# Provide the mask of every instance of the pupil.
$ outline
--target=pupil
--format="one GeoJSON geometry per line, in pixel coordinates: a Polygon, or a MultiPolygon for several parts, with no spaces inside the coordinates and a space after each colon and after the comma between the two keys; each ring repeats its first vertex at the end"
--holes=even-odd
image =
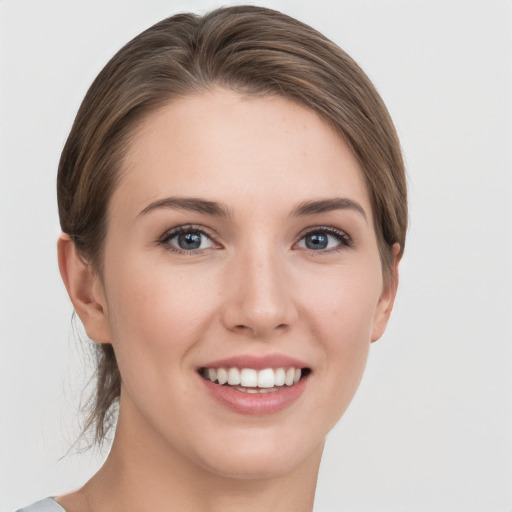
{"type": "Polygon", "coordinates": [[[312,249],[325,249],[328,244],[328,235],[320,233],[316,233],[306,237],[306,244],[307,248],[312,249]]]}
{"type": "Polygon", "coordinates": [[[192,249],[198,249],[201,244],[201,235],[198,233],[188,233],[179,235],[178,240],[178,244],[181,249],[191,250],[192,249]]]}

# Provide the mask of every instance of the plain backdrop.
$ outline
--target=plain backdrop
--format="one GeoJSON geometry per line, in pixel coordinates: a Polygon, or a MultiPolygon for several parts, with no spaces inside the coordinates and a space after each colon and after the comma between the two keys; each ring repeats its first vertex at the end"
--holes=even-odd
{"type": "MultiPolygon", "coordinates": [[[[512,512],[512,172],[512,2],[508,0],[332,0],[269,0],[253,2],[287,12],[319,29],[355,58],[374,82],[388,106],[401,137],[409,175],[411,223],[395,312],[386,335],[372,347],[367,370],[356,398],[336,428],[329,435],[319,479],[316,507],[317,512],[512,512]]],[[[204,12],[222,4],[214,0],[0,0],[0,510],[8,512],[45,496],[63,493],[83,484],[101,462],[102,454],[68,452],[78,433],[78,404],[90,371],[86,350],[71,328],[71,307],[58,273],[55,242],[59,233],[55,188],[56,169],[62,147],[86,88],[105,63],[125,42],[156,21],[180,11],[204,12]]]]}

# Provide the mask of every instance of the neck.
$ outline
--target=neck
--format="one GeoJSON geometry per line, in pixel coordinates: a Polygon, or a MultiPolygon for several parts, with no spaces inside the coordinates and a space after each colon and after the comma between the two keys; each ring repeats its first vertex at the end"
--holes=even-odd
{"type": "MultiPolygon", "coordinates": [[[[276,474],[270,470],[258,475],[224,475],[205,467],[178,451],[146,424],[137,424],[134,417],[126,418],[121,409],[118,426],[111,451],[103,467],[81,490],[83,501],[88,503],[87,510],[94,512],[113,510],[135,511],[148,510],[155,512],[174,510],[193,510],[197,512],[267,512],[271,510],[277,512],[312,512],[314,496],[323,443],[295,467],[290,470],[276,474]]],[[[67,512],[76,512],[72,508],[67,512]]]]}

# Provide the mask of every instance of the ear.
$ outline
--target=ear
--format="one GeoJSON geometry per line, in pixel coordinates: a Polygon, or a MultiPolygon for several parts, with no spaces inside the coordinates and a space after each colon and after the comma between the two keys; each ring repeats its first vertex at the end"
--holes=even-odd
{"type": "Polygon", "coordinates": [[[391,280],[383,286],[383,290],[378,302],[375,313],[372,333],[371,342],[377,341],[383,334],[386,328],[393,307],[398,285],[399,277],[398,269],[401,256],[399,256],[400,250],[400,245],[396,242],[392,248],[392,255],[393,261],[391,269],[391,280]]]}
{"type": "Polygon", "coordinates": [[[82,322],[89,338],[94,341],[102,343],[111,343],[111,337],[106,302],[102,283],[100,277],[92,267],[79,253],[74,243],[67,234],[62,234],[57,242],[59,270],[67,291],[75,310],[82,322]]]}

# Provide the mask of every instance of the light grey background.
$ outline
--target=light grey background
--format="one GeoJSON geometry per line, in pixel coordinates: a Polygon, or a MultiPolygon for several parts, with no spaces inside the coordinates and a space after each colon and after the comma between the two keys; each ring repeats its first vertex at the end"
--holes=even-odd
{"type": "MultiPolygon", "coordinates": [[[[282,10],[318,28],[352,55],[373,79],[390,110],[402,140],[409,174],[411,225],[394,318],[384,338],[373,346],[366,374],[354,403],[329,437],[320,476],[316,506],[318,512],[362,511],[369,512],[512,512],[512,314],[512,171],[512,2],[508,0],[363,0],[269,0],[253,2],[282,10]]],[[[80,101],[94,76],[118,48],[147,26],[180,10],[203,12],[219,5],[219,1],[129,0],[1,0],[0,11],[0,509],[8,511],[45,496],[62,493],[81,485],[98,466],[102,456],[93,453],[64,456],[77,435],[77,405],[89,370],[70,326],[71,308],[57,271],[55,241],[59,232],[55,192],[55,175],[59,155],[80,101]]]]}

